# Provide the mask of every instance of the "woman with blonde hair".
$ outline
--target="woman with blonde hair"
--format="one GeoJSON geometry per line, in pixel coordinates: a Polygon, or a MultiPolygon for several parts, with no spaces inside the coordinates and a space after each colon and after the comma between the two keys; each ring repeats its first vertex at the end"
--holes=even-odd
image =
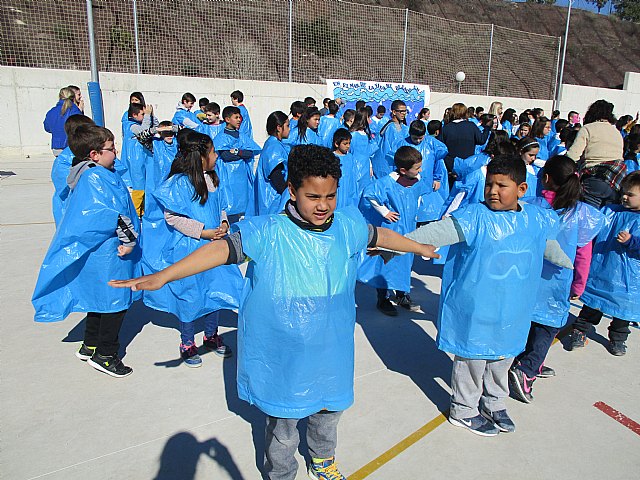
{"type": "Polygon", "coordinates": [[[67,146],[67,137],[64,129],[64,125],[67,119],[73,115],[82,115],[83,113],[78,107],[75,102],[76,95],[74,91],[67,86],[59,90],[59,101],[53,108],[48,111],[43,122],[45,131],[52,134],[52,142],[51,146],[54,156],[57,157],[67,146]]]}
{"type": "Polygon", "coordinates": [[[490,106],[488,114],[493,115],[498,118],[498,130],[502,130],[502,122],[503,106],[502,102],[496,101],[494,101],[490,106]]]}

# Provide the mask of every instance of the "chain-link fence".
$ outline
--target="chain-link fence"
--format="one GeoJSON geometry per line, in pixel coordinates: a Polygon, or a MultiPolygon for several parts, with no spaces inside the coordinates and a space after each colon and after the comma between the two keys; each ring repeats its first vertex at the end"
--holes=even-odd
{"type": "MultiPolygon", "coordinates": [[[[551,99],[555,93],[560,39],[491,25],[458,22],[403,9],[364,5],[342,0],[93,0],[94,24],[99,70],[114,72],[321,83],[327,78],[417,83],[430,85],[433,91],[532,98],[551,99]],[[466,72],[466,80],[459,85],[454,78],[457,71],[466,72]]],[[[4,0],[0,13],[0,64],[14,66],[88,70],[90,63],[85,0],[4,0]]]]}

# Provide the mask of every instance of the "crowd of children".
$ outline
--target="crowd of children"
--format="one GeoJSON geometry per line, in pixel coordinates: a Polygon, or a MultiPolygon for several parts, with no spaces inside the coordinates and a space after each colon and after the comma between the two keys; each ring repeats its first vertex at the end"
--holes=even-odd
{"type": "MultiPolygon", "coordinates": [[[[122,120],[123,153],[118,159],[112,132],[81,115],[70,115],[64,125],[69,146],[58,155],[53,166],[53,213],[57,229],[42,266],[33,297],[37,321],[60,321],[73,312],[87,313],[84,340],[76,355],[94,368],[117,378],[133,373],[118,356],[118,333],[129,307],[138,299],[152,309],[173,314],[180,334],[179,352],[186,366],[201,366],[193,321],[204,317],[203,347],[227,358],[233,354],[218,333],[219,311],[238,309],[238,395],[267,414],[265,475],[272,480],[296,477],[297,421],[305,419],[310,456],[309,475],[317,479],[342,479],[334,460],[339,415],[353,403],[355,282],[375,287],[378,311],[396,317],[399,309],[420,311],[410,295],[414,254],[440,261],[444,264],[437,325],[437,346],[453,357],[450,423],[486,437],[516,430],[505,403],[507,395],[530,404],[534,380],[556,374],[544,361],[553,340],[569,319],[570,298],[579,298],[585,303],[568,336],[570,350],[586,345],[588,331],[606,315],[611,316],[609,352],[624,356],[630,323],[640,321],[640,125],[631,116],[616,124],[624,144],[617,157],[595,168],[566,156],[581,128],[579,114],[571,112],[566,121],[535,108],[519,114],[495,101],[486,115],[483,108],[454,104],[442,120],[431,120],[427,107],[407,126],[408,106],[401,100],[392,101],[388,115],[384,106],[358,102],[352,111],[339,99],[324,99],[321,111],[311,97],[291,103],[289,115],[276,110],[266,118],[267,142],[257,145],[242,91],[233,91],[225,108],[201,97],[198,111],[192,111],[197,98],[185,92],[171,121],[159,121],[141,93],[133,92],[122,120]],[[587,179],[608,184],[617,200],[595,205],[583,197],[582,185],[587,179]],[[237,265],[250,262],[244,277],[237,265]]],[[[590,108],[584,122],[595,117],[590,108]]]]}

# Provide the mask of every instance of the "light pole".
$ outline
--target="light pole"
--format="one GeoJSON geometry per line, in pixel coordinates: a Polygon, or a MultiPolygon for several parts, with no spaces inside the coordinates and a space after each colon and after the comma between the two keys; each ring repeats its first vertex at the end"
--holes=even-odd
{"type": "Polygon", "coordinates": [[[558,84],[556,103],[556,110],[559,106],[562,93],[562,86],[565,64],[567,47],[569,30],[571,12],[573,0],[569,0],[569,3],[565,31],[562,58],[558,84]]]}

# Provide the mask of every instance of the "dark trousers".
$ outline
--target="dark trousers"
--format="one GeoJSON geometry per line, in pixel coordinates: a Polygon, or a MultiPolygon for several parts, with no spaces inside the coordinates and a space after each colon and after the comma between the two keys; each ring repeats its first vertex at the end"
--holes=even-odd
{"type": "MultiPolygon", "coordinates": [[[[592,326],[598,325],[604,313],[585,305],[573,325],[574,328],[584,333],[588,333],[592,326]]],[[[623,320],[614,316],[608,328],[609,332],[609,339],[612,341],[626,341],[630,333],[629,325],[629,321],[623,320]]]]}
{"type": "Polygon", "coordinates": [[[529,378],[534,378],[540,371],[550,347],[559,330],[558,328],[544,325],[532,321],[525,349],[521,354],[516,357],[516,361],[519,362],[518,368],[529,378]]]}
{"type": "Polygon", "coordinates": [[[104,356],[112,356],[118,353],[120,345],[118,339],[120,329],[127,310],[114,313],[104,313],[88,312],[85,322],[85,326],[84,345],[96,348],[97,353],[104,356]]]}
{"type": "Polygon", "coordinates": [[[619,203],[620,196],[606,181],[596,177],[589,176],[583,178],[581,182],[583,190],[582,197],[582,201],[597,208],[613,203],[619,203]]]}
{"type": "MultiPolygon", "coordinates": [[[[378,300],[382,300],[386,298],[389,298],[389,290],[387,289],[383,289],[377,288],[377,296],[378,300]]],[[[396,296],[400,297],[404,296],[408,294],[408,292],[404,292],[396,290],[395,292],[396,296]]]]}

